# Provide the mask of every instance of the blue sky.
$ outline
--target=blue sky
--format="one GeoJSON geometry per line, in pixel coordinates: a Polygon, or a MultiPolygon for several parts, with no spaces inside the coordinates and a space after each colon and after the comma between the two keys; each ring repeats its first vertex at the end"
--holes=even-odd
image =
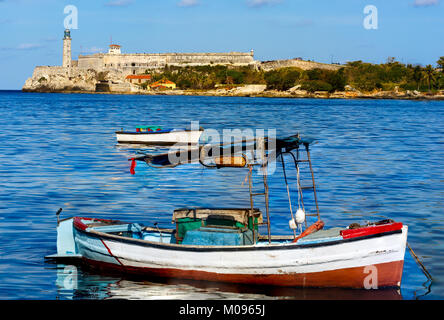
{"type": "Polygon", "coordinates": [[[86,53],[105,51],[112,37],[113,42],[121,44],[124,52],[148,52],[152,53],[169,52],[215,52],[255,50],[255,58],[261,60],[284,59],[298,57],[324,62],[341,62],[360,60],[376,63],[384,62],[388,56],[393,56],[403,63],[435,64],[439,57],[444,55],[444,0],[241,0],[68,0],[0,0],[0,89],[20,89],[36,65],[61,65],[64,12],[65,5],[75,5],[78,9],[78,30],[72,30],[73,59],[81,52],[86,53]],[[378,30],[368,30],[363,27],[364,9],[369,4],[378,8],[378,30]]]}

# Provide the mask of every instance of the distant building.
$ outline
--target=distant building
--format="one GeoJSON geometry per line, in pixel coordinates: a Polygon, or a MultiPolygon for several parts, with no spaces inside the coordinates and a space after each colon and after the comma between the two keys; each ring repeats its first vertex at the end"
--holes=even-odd
{"type": "Polygon", "coordinates": [[[132,83],[136,83],[140,84],[148,82],[151,80],[151,75],[129,75],[125,78],[128,82],[132,83]]]}
{"type": "Polygon", "coordinates": [[[166,79],[163,79],[156,82],[149,86],[153,89],[174,89],[176,88],[176,84],[173,82],[166,79]]]}
{"type": "Polygon", "coordinates": [[[116,44],[111,44],[109,47],[108,55],[109,54],[121,54],[121,46],[116,44]]]}
{"type": "MultiPolygon", "coordinates": [[[[98,53],[90,55],[79,55],[77,65],[79,69],[92,69],[102,71],[110,71],[110,70],[122,72],[127,75],[130,74],[136,75],[144,72],[147,70],[157,70],[162,69],[168,66],[184,67],[189,66],[215,65],[238,66],[256,66],[258,62],[254,60],[254,51],[246,52],[205,53],[122,53],[122,46],[115,44],[111,44],[107,53],[98,53]]],[[[65,51],[70,51],[71,37],[65,41],[65,51]]]]}

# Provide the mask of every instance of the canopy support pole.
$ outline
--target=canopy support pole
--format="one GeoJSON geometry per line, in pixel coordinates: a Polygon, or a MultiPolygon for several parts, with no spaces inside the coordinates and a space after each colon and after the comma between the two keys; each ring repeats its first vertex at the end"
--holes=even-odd
{"type": "MultiPolygon", "coordinates": [[[[294,221],[294,216],[292,208],[292,204],[290,192],[288,183],[287,178],[285,164],[285,160],[282,152],[281,154],[282,166],[283,170],[284,178],[286,186],[288,198],[290,211],[292,221],[293,219],[294,221]]],[[[296,238],[296,231],[297,230],[293,229],[293,233],[295,238],[296,238]]]]}
{"type": "Polygon", "coordinates": [[[252,175],[253,165],[248,165],[249,169],[248,176],[249,185],[250,201],[250,205],[251,207],[250,212],[250,216],[252,220],[252,224],[253,240],[253,244],[256,244],[255,231],[255,226],[254,207],[253,194],[252,175]]]}
{"type": "Polygon", "coordinates": [[[260,155],[259,157],[261,161],[262,170],[264,187],[264,192],[267,222],[268,241],[270,245],[271,243],[271,230],[270,222],[269,199],[269,189],[267,180],[267,176],[268,172],[267,173],[268,165],[268,156],[266,152],[267,148],[266,143],[266,139],[262,137],[258,139],[257,144],[260,155]]]}
{"type": "Polygon", "coordinates": [[[306,154],[307,152],[307,158],[309,165],[312,178],[314,198],[316,206],[318,221],[320,221],[320,216],[318,203],[317,196],[315,181],[314,174],[312,166],[310,154],[309,149],[309,145],[307,144],[305,144],[306,154]]]}
{"type": "Polygon", "coordinates": [[[265,194],[265,201],[266,211],[267,221],[268,241],[270,245],[271,243],[271,238],[270,221],[269,202],[269,193],[267,179],[267,164],[264,164],[263,169],[264,192],[265,194]]]}

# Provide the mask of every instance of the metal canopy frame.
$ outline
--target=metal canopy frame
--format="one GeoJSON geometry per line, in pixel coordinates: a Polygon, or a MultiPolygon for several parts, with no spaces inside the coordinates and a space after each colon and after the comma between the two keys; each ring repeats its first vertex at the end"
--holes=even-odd
{"type": "MultiPolygon", "coordinates": [[[[268,160],[271,151],[275,153],[275,160],[281,157],[282,164],[289,203],[291,218],[294,219],[290,190],[288,184],[284,155],[289,155],[292,157],[297,174],[298,195],[301,200],[302,207],[305,212],[305,207],[303,199],[303,190],[312,190],[316,207],[316,214],[306,214],[306,216],[315,216],[319,222],[320,215],[315,182],[309,147],[314,140],[312,139],[302,139],[298,134],[282,139],[276,139],[273,141],[267,138],[257,139],[247,139],[229,143],[202,146],[196,149],[179,150],[158,155],[145,155],[131,160],[145,161],[149,165],[156,168],[174,167],[182,164],[198,162],[205,167],[221,169],[223,166],[205,164],[205,153],[208,149],[208,154],[207,158],[212,158],[213,154],[212,149],[218,151],[218,155],[224,154],[224,150],[230,148],[230,154],[234,155],[236,151],[241,152],[243,159],[248,159],[244,153],[247,150],[264,150],[259,160],[253,155],[251,163],[247,161],[244,167],[249,168],[248,177],[250,200],[250,215],[252,219],[253,239],[255,239],[255,226],[267,224],[268,242],[271,243],[271,234],[270,217],[269,198],[268,175],[267,176],[268,160]],[[254,211],[254,197],[263,195],[265,199],[266,215],[266,222],[255,224],[253,213],[254,211]],[[254,166],[261,166],[262,170],[263,182],[264,188],[263,192],[255,193],[253,189],[253,183],[252,174],[254,166]],[[312,182],[311,186],[301,186],[299,171],[300,169],[300,164],[308,164],[312,182]],[[179,159],[181,155],[186,155],[186,161],[174,164],[169,161],[170,154],[175,154],[179,159]],[[303,146],[307,155],[306,159],[301,159],[301,147],[303,146]],[[242,145],[239,151],[239,144],[242,145]],[[253,144],[248,147],[248,143],[253,144]],[[296,150],[296,155],[292,152],[296,150]]],[[[297,231],[293,230],[294,239],[297,231]]],[[[307,218],[304,225],[307,227],[307,218]]]]}

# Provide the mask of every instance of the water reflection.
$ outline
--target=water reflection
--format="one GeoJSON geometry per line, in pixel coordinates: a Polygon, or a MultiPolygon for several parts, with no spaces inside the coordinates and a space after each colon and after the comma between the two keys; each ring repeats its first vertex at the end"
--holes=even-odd
{"type": "Polygon", "coordinates": [[[97,273],[83,268],[77,268],[77,279],[72,272],[73,266],[57,265],[57,278],[56,283],[58,290],[57,299],[117,299],[140,300],[156,300],[173,299],[178,300],[187,299],[192,300],[237,299],[259,299],[263,300],[272,299],[323,300],[398,300],[402,299],[401,289],[360,290],[333,288],[325,289],[305,288],[265,287],[240,285],[211,282],[192,281],[175,279],[154,279],[144,280],[127,276],[118,276],[110,274],[97,273]]]}
{"type": "Polygon", "coordinates": [[[55,268],[57,275],[56,281],[57,293],[56,299],[66,299],[70,300],[83,299],[98,299],[157,300],[173,299],[177,300],[248,299],[256,299],[267,300],[271,299],[292,300],[387,300],[420,299],[428,295],[431,289],[431,284],[415,263],[412,256],[406,251],[404,271],[401,288],[390,288],[374,290],[331,288],[295,288],[245,285],[175,279],[138,277],[113,273],[99,272],[80,265],[76,266],[67,264],[48,264],[48,268],[55,268]]]}

